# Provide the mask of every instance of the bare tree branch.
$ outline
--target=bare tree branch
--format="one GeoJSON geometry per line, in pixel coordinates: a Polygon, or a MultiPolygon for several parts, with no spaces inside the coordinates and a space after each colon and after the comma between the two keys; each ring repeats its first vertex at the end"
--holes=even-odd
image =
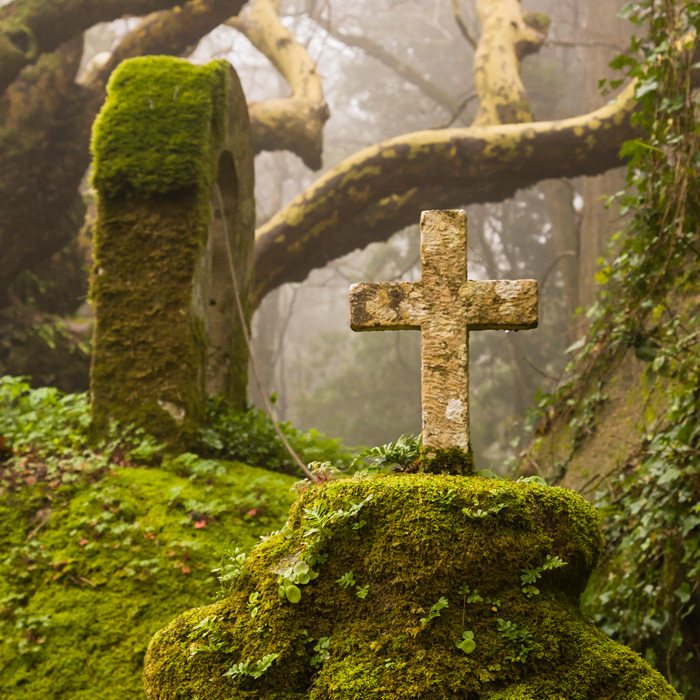
{"type": "Polygon", "coordinates": [[[628,47],[624,45],[613,42],[603,41],[572,41],[562,40],[548,39],[544,42],[546,46],[559,46],[571,48],[596,48],[601,47],[608,48],[612,48],[620,52],[624,52],[628,47]]]}
{"type": "Polygon", "coordinates": [[[457,25],[466,41],[470,44],[473,49],[476,49],[477,45],[477,41],[468,28],[463,18],[459,4],[459,0],[451,0],[451,5],[454,18],[457,25]]]}
{"type": "Polygon", "coordinates": [[[365,36],[348,34],[335,29],[331,23],[318,16],[312,17],[329,35],[347,46],[360,49],[392,70],[408,82],[414,85],[422,92],[456,118],[461,113],[460,106],[450,95],[435,84],[425,78],[415,69],[386,50],[381,45],[365,36]]]}

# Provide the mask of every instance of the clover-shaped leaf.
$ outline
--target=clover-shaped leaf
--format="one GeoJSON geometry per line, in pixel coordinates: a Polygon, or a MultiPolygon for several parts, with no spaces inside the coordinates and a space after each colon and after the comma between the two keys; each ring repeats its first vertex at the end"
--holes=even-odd
{"type": "Polygon", "coordinates": [[[462,633],[462,639],[456,642],[456,646],[462,650],[465,654],[469,654],[473,652],[476,648],[476,644],[474,640],[474,632],[469,630],[462,633]]]}

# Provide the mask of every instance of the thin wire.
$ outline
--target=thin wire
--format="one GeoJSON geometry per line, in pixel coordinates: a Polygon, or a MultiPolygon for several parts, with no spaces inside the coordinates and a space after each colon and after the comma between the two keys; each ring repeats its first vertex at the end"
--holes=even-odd
{"type": "Polygon", "coordinates": [[[314,482],[320,481],[302,461],[289,443],[276,422],[273,415],[272,407],[262,386],[248,331],[246,318],[240,297],[239,290],[228,233],[224,205],[219,185],[215,182],[215,187],[219,204],[228,261],[233,284],[235,300],[241,326],[242,333],[249,356],[255,382],[264,404],[265,409],[280,440],[286,449],[305,475],[314,482]]]}

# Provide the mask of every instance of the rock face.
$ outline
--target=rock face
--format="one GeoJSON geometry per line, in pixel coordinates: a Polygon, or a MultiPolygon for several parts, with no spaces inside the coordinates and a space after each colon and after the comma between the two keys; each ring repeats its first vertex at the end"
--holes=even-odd
{"type": "Polygon", "coordinates": [[[229,597],[212,606],[190,610],[154,636],[147,652],[144,679],[149,700],[313,699],[318,700],[477,700],[641,700],[678,699],[678,695],[638,655],[603,636],[579,610],[579,598],[604,547],[595,511],[574,492],[530,483],[471,477],[417,474],[341,480],[307,488],[293,508],[286,527],[257,546],[233,580],[229,597]]]}
{"type": "Polygon", "coordinates": [[[92,144],[98,213],[95,232],[95,265],[90,284],[96,315],[91,385],[94,424],[99,428],[112,419],[135,424],[173,444],[185,445],[203,416],[206,395],[223,394],[237,408],[244,410],[248,356],[236,307],[226,241],[228,236],[245,317],[249,318],[249,291],[254,233],[253,162],[247,107],[239,82],[229,64],[220,60],[201,67],[170,57],[148,57],[125,61],[110,79],[107,100],[95,124],[92,144]]]}

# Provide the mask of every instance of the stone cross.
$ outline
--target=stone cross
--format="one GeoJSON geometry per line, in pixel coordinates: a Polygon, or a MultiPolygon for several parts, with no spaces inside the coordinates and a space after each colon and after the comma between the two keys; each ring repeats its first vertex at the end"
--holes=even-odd
{"type": "Polygon", "coordinates": [[[389,330],[421,330],[422,431],[424,448],[429,457],[437,451],[456,447],[469,452],[469,404],[468,347],[470,330],[501,329],[517,330],[535,328],[538,323],[538,294],[536,280],[494,281],[471,281],[467,273],[467,229],[466,212],[459,210],[421,212],[421,280],[414,282],[360,283],[350,287],[351,327],[354,331],[389,330]]]}

